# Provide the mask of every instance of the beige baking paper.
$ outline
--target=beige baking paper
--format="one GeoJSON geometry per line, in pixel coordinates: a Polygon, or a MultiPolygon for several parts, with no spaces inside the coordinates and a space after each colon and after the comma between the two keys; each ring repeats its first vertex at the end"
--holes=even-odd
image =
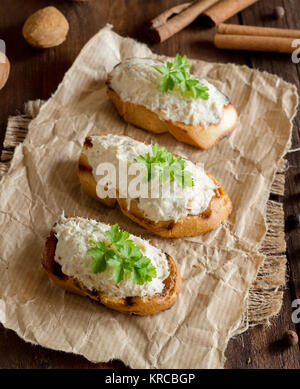
{"type": "Polygon", "coordinates": [[[126,58],[135,56],[157,58],[147,47],[128,38],[121,37],[112,31],[111,26],[106,26],[87,43],[53,96],[42,107],[37,117],[31,122],[26,140],[17,148],[9,171],[0,182],[0,320],[5,327],[12,329],[27,341],[53,349],[81,354],[93,362],[106,361],[115,358],[123,360],[125,364],[134,368],[222,368],[224,364],[224,352],[229,338],[240,330],[249,289],[264,258],[258,251],[266,231],[265,216],[266,205],[274,175],[289,144],[292,126],[298,100],[295,87],[272,75],[240,66],[191,61],[193,74],[206,78],[231,98],[240,115],[240,123],[232,135],[210,150],[204,151],[179,143],[169,134],[157,136],[124,123],[105,94],[105,81],[107,73],[119,62],[126,58]],[[158,142],[174,152],[195,161],[201,161],[225,188],[232,199],[233,212],[228,221],[216,231],[198,237],[169,240],[156,237],[123,216],[119,209],[108,209],[90,198],[82,190],[77,177],[78,158],[85,136],[102,131],[125,134],[147,142],[158,142]],[[124,229],[147,238],[173,256],[179,264],[183,280],[182,291],[174,307],[153,317],[131,317],[109,310],[91,300],[62,291],[50,282],[40,264],[46,237],[63,210],[68,215],[90,217],[111,223],[118,222],[124,229]]]}

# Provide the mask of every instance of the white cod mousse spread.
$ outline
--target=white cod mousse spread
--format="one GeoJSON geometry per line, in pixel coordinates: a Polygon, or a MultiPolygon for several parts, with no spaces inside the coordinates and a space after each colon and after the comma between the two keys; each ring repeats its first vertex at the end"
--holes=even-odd
{"type": "Polygon", "coordinates": [[[229,99],[214,86],[204,79],[198,79],[208,88],[209,100],[204,100],[200,98],[189,97],[185,96],[180,86],[176,85],[174,89],[166,92],[160,91],[160,82],[162,75],[152,66],[160,67],[163,63],[149,59],[133,58],[124,61],[115,67],[110,74],[110,87],[120,96],[123,101],[129,102],[143,106],[156,113],[161,120],[170,120],[174,122],[180,122],[189,125],[201,125],[217,124],[223,116],[223,107],[229,104],[229,99]]]}
{"type": "Polygon", "coordinates": [[[132,235],[129,238],[140,248],[144,255],[150,259],[152,264],[156,269],[157,276],[150,281],[145,282],[143,285],[139,285],[134,282],[126,272],[123,280],[116,285],[112,277],[112,272],[109,266],[104,272],[98,273],[93,273],[91,266],[93,259],[87,252],[93,246],[89,240],[100,241],[106,241],[105,232],[110,229],[110,226],[93,220],[79,217],[73,218],[66,218],[62,215],[59,222],[53,228],[57,241],[55,256],[55,261],[61,265],[63,274],[77,278],[80,281],[90,290],[96,289],[109,295],[119,298],[123,298],[131,296],[152,296],[157,293],[161,293],[164,287],[163,281],[169,276],[169,269],[167,257],[161,250],[151,245],[148,241],[132,235]]]}
{"type": "MultiPolygon", "coordinates": [[[[144,217],[155,222],[177,220],[188,215],[199,215],[207,209],[212,198],[215,194],[216,185],[206,174],[203,167],[196,165],[190,161],[185,160],[186,164],[185,170],[190,171],[194,182],[194,186],[185,186],[184,188],[176,181],[171,182],[171,189],[168,194],[155,198],[149,194],[137,198],[136,206],[143,213],[144,217]]],[[[130,165],[134,163],[134,159],[138,156],[147,153],[152,154],[152,146],[148,145],[125,136],[111,135],[105,135],[101,136],[91,136],[90,138],[93,146],[89,148],[84,152],[92,169],[92,173],[97,183],[99,178],[96,174],[96,170],[100,163],[108,162],[115,165],[116,170],[118,170],[119,162],[126,162],[130,172],[130,165]]],[[[129,210],[131,202],[134,198],[130,196],[130,176],[128,176],[127,204],[129,210]]],[[[158,182],[160,195],[165,192],[162,182],[158,182]]],[[[118,180],[116,180],[116,189],[118,189],[118,180]]],[[[151,189],[151,181],[147,184],[151,189]]]]}

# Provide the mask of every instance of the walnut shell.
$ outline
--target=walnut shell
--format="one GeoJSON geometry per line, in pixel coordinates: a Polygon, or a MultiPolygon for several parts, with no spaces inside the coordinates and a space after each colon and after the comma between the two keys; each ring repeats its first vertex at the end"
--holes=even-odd
{"type": "Polygon", "coordinates": [[[22,32],[25,39],[30,45],[36,48],[48,48],[57,46],[61,44],[66,38],[67,34],[69,30],[69,24],[67,20],[63,14],[56,8],[52,6],[50,6],[39,10],[33,14],[25,21],[22,32]]]}
{"type": "Polygon", "coordinates": [[[6,83],[9,76],[10,70],[10,63],[8,59],[4,53],[0,52],[0,89],[2,89],[6,83]]]}

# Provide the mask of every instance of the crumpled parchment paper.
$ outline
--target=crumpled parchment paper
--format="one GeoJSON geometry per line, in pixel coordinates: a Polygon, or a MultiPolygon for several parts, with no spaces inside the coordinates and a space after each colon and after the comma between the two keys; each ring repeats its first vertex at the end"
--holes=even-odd
{"type": "Polygon", "coordinates": [[[233,134],[210,150],[204,151],[179,143],[169,134],[155,135],[124,123],[106,95],[105,88],[106,75],[115,65],[127,57],[158,57],[145,46],[131,39],[118,36],[108,24],[87,43],[53,96],[45,103],[37,117],[31,122],[26,140],[16,149],[10,170],[0,184],[0,320],[6,327],[15,330],[24,340],[54,349],[81,354],[92,361],[99,362],[117,358],[133,368],[223,368],[225,346],[241,322],[249,289],[264,258],[258,251],[266,231],[265,209],[272,181],[278,165],[288,146],[298,99],[295,87],[273,75],[230,64],[216,64],[191,59],[193,74],[206,78],[232,99],[240,114],[240,122],[233,134]],[[169,240],[152,235],[122,215],[119,209],[106,208],[83,192],[77,177],[78,159],[83,141],[88,134],[102,131],[125,134],[149,143],[158,142],[173,152],[205,164],[206,170],[213,174],[228,192],[233,204],[233,212],[228,221],[216,231],[198,237],[169,240]],[[174,307],[153,317],[130,317],[107,309],[96,303],[61,290],[52,284],[41,267],[40,263],[46,236],[63,211],[67,214],[93,218],[110,223],[119,223],[122,228],[148,239],[174,257],[179,265],[183,280],[182,291],[174,307]]]}

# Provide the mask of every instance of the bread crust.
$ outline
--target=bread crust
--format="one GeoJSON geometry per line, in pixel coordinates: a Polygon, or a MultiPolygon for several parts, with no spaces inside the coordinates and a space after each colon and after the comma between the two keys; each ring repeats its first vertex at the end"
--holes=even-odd
{"type": "Polygon", "coordinates": [[[107,93],[110,98],[125,121],[139,127],[157,134],[169,132],[179,141],[199,148],[204,150],[210,148],[233,131],[237,124],[238,120],[238,115],[236,109],[231,103],[224,107],[222,117],[219,123],[205,126],[201,124],[199,125],[189,125],[179,122],[174,122],[170,120],[166,121],[160,119],[157,114],[143,106],[123,101],[119,95],[110,87],[109,78],[107,84],[107,93]]]}
{"type": "MultiPolygon", "coordinates": [[[[144,227],[146,229],[162,237],[169,238],[177,238],[189,236],[197,236],[208,232],[217,229],[221,224],[229,215],[231,213],[232,207],[231,201],[223,188],[221,186],[215,190],[215,195],[212,199],[207,209],[201,215],[188,215],[179,219],[178,221],[165,221],[155,222],[142,216],[142,212],[137,207],[135,201],[132,200],[130,209],[128,211],[126,201],[122,198],[118,198],[117,200],[122,212],[132,220],[144,227]]],[[[208,174],[215,184],[219,185],[216,180],[212,176],[208,174]]]]}
{"type": "MultiPolygon", "coordinates": [[[[130,209],[128,211],[126,200],[117,196],[116,199],[104,198],[98,198],[96,190],[97,184],[93,176],[91,167],[84,153],[92,144],[89,137],[87,137],[82,149],[79,162],[78,176],[84,190],[94,198],[106,205],[112,207],[118,203],[122,212],[132,220],[153,233],[162,237],[169,238],[177,238],[191,236],[195,236],[206,233],[218,228],[225,219],[226,221],[232,210],[232,204],[230,198],[214,177],[210,174],[206,173],[218,187],[215,191],[215,196],[212,198],[208,207],[204,212],[198,215],[188,215],[175,222],[174,220],[155,222],[144,217],[142,213],[138,208],[135,201],[132,201],[130,209]]],[[[107,135],[108,134],[102,133],[95,136],[107,135]]]]}
{"type": "Polygon", "coordinates": [[[181,289],[181,278],[179,269],[173,258],[166,254],[168,261],[170,275],[164,282],[164,288],[162,292],[149,297],[129,296],[125,298],[117,298],[104,293],[96,289],[92,291],[86,288],[83,283],[74,277],[68,276],[63,273],[60,265],[55,260],[55,255],[57,240],[52,230],[46,241],[42,264],[50,279],[59,287],[82,296],[85,296],[111,309],[127,314],[132,314],[142,316],[153,315],[171,308],[174,304],[181,289]]]}

